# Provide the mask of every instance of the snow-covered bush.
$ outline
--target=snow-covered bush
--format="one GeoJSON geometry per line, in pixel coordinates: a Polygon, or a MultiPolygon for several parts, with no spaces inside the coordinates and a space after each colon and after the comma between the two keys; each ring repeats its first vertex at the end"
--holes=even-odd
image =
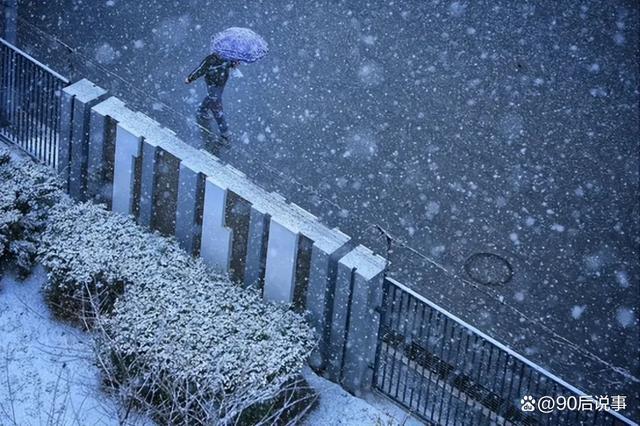
{"type": "Polygon", "coordinates": [[[236,286],[225,277],[212,273],[201,261],[186,254],[173,241],[146,231],[128,219],[91,204],[60,203],[52,212],[49,226],[43,240],[42,261],[51,276],[44,292],[57,314],[93,324],[98,340],[99,364],[105,374],[107,384],[118,394],[153,413],[164,424],[279,423],[286,416],[307,408],[316,397],[298,374],[313,344],[312,333],[302,317],[283,306],[264,303],[257,293],[236,286]]]}
{"type": "Polygon", "coordinates": [[[49,169],[28,159],[22,159],[12,156],[7,149],[0,147],[0,263],[14,262],[20,274],[25,275],[31,270],[34,261],[41,232],[44,227],[49,208],[58,201],[62,193],[60,184],[49,169]]]}
{"type": "Polygon", "coordinates": [[[100,321],[103,364],[115,382],[128,384],[143,404],[152,402],[164,423],[182,423],[187,418],[198,419],[197,424],[217,424],[231,422],[241,414],[254,419],[248,424],[256,424],[263,416],[276,415],[281,408],[274,400],[279,398],[312,402],[312,396],[298,374],[311,347],[309,329],[294,312],[261,302],[253,293],[240,291],[225,280],[209,276],[203,267],[187,271],[170,270],[165,276],[150,277],[134,289],[129,287],[124,298],[118,299],[112,316],[100,321]]]}
{"type": "Polygon", "coordinates": [[[53,311],[59,317],[91,326],[93,316],[111,312],[114,302],[128,284],[140,283],[148,276],[161,275],[170,264],[172,268],[190,268],[194,261],[167,239],[147,231],[123,216],[110,213],[100,206],[89,203],[77,204],[66,199],[51,210],[49,224],[42,238],[41,261],[48,271],[49,279],[44,289],[46,297],[53,311]],[[100,307],[97,311],[93,312],[93,307],[100,307]]]}

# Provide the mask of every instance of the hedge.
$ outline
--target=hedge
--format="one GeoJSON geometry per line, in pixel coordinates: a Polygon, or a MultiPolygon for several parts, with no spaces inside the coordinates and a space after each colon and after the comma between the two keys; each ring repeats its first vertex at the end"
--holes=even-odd
{"type": "Polygon", "coordinates": [[[11,262],[17,269],[18,275],[27,275],[33,266],[41,233],[44,229],[49,208],[59,200],[62,194],[60,182],[43,166],[35,163],[29,159],[11,155],[8,150],[0,146],[0,269],[11,262]]]}
{"type": "Polygon", "coordinates": [[[230,282],[228,278],[210,271],[201,261],[183,252],[174,241],[148,232],[129,219],[107,211],[102,206],[61,202],[51,211],[49,225],[44,235],[40,259],[50,275],[44,293],[56,315],[93,327],[97,337],[99,364],[110,388],[152,412],[163,423],[216,424],[235,422],[251,424],[280,422],[308,408],[316,397],[298,375],[314,343],[312,332],[302,317],[285,306],[265,303],[255,291],[241,288],[230,282]]]}

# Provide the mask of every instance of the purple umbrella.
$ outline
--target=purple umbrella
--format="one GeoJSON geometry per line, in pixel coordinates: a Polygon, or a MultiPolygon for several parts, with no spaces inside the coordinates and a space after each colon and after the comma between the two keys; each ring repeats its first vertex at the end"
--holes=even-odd
{"type": "Polygon", "coordinates": [[[212,39],[211,47],[213,52],[216,53],[224,59],[232,61],[240,61],[250,63],[257,61],[266,55],[268,51],[268,47],[266,41],[260,36],[251,30],[246,28],[236,27],[231,27],[215,35],[212,39]]]}

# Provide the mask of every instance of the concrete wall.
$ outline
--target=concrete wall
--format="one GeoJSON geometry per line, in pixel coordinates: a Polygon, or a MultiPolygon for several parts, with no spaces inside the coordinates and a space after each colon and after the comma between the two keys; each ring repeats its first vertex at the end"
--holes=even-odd
{"type": "Polygon", "coordinates": [[[76,199],[85,200],[87,187],[88,148],[90,111],[91,107],[106,97],[106,91],[87,80],[83,79],[63,89],[61,103],[61,135],[58,153],[58,171],[70,183],[67,187],[68,192],[76,199]]]}
{"type": "Polygon", "coordinates": [[[346,234],[322,225],[315,216],[277,194],[268,192],[248,179],[244,174],[210,154],[186,144],[149,117],[129,109],[124,103],[85,79],[64,89],[63,128],[59,172],[67,181],[69,193],[78,200],[88,199],[104,203],[115,212],[130,216],[138,223],[174,237],[187,252],[200,256],[211,267],[226,273],[240,285],[258,289],[266,301],[291,304],[293,308],[305,314],[317,333],[318,345],[310,360],[311,366],[356,394],[371,387],[373,359],[379,326],[379,313],[385,260],[361,246],[356,246],[346,234]]]}

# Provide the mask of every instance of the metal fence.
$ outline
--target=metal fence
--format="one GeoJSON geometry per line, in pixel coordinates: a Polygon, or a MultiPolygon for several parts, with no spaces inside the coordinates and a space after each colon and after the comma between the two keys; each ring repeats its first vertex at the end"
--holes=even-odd
{"type": "Polygon", "coordinates": [[[0,93],[0,136],[17,145],[37,159],[48,165],[57,166],[57,151],[60,134],[60,118],[61,90],[70,83],[67,79],[4,40],[0,38],[0,78],[2,82],[0,93]]]}
{"type": "Polygon", "coordinates": [[[513,425],[611,425],[634,424],[615,412],[600,410],[594,400],[575,388],[419,295],[393,279],[385,278],[381,325],[375,365],[374,387],[428,423],[442,425],[481,425],[490,424],[513,425]],[[545,414],[537,410],[530,412],[524,411],[522,398],[527,394],[536,400],[541,396],[564,396],[568,407],[545,414]],[[579,403],[581,396],[587,406],[592,403],[593,411],[580,411],[571,406],[579,403]]]}

